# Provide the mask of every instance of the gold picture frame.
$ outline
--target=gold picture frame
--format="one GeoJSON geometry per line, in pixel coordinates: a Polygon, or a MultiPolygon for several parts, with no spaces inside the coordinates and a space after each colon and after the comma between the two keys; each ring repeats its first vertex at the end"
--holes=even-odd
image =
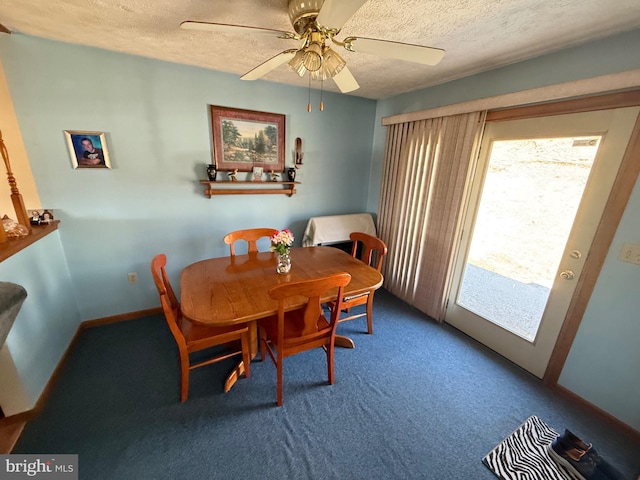
{"type": "Polygon", "coordinates": [[[285,162],[285,115],[210,105],[214,157],[217,170],[228,171],[235,170],[247,172],[252,172],[254,167],[261,167],[265,171],[272,171],[283,172],[285,162]]]}

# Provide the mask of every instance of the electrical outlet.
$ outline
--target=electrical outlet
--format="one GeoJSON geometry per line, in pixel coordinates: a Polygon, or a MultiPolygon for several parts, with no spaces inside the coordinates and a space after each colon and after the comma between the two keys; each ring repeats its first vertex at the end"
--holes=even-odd
{"type": "Polygon", "coordinates": [[[622,261],[634,264],[640,265],[640,245],[627,243],[623,245],[623,246],[618,257],[622,261]]]}
{"type": "Polygon", "coordinates": [[[137,273],[133,272],[135,273],[128,273],[128,280],[130,284],[135,284],[137,281],[137,273]]]}

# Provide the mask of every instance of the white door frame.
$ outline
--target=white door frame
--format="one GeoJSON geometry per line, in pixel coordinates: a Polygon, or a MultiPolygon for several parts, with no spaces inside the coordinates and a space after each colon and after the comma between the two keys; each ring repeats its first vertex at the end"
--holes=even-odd
{"type": "MultiPolygon", "coordinates": [[[[585,263],[553,351],[543,378],[544,383],[550,386],[556,386],[589,301],[615,233],[637,180],[640,176],[640,162],[635,161],[640,155],[640,118],[636,124],[604,211],[590,250],[590,254],[585,263]]],[[[628,91],[611,93],[555,102],[508,108],[488,112],[486,122],[572,113],[640,105],[640,89],[628,91]]]]}
{"type": "Polygon", "coordinates": [[[559,271],[566,269],[572,270],[578,278],[604,210],[607,198],[613,185],[639,111],[640,107],[594,111],[491,123],[485,129],[482,151],[477,167],[479,173],[472,187],[467,209],[463,238],[460,243],[454,276],[454,284],[449,296],[446,321],[518,364],[538,377],[542,378],[546,369],[576,286],[577,280],[562,280],[559,271]],[[556,136],[586,136],[603,135],[596,159],[583,194],[563,255],[559,259],[559,267],[535,340],[527,340],[486,319],[457,303],[457,298],[465,269],[467,252],[476,219],[478,206],[491,153],[491,142],[523,138],[552,138],[556,136]],[[581,250],[582,256],[570,256],[571,250],[581,250]]]}

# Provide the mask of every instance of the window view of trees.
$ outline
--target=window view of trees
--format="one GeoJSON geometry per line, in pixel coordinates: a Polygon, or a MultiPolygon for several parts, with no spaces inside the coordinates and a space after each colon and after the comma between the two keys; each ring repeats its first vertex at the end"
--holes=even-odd
{"type": "Polygon", "coordinates": [[[224,162],[268,163],[277,164],[278,160],[277,141],[277,128],[272,125],[264,125],[264,128],[257,130],[247,131],[243,133],[239,127],[242,127],[242,122],[236,122],[229,120],[222,120],[221,125],[224,154],[224,162]]]}

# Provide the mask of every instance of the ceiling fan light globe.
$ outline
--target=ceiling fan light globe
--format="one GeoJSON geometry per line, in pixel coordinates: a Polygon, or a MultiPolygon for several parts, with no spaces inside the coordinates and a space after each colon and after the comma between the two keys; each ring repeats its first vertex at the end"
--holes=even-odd
{"type": "Polygon", "coordinates": [[[300,77],[303,77],[307,71],[307,69],[303,66],[305,65],[301,65],[297,68],[293,68],[292,66],[292,70],[300,77]]]}
{"type": "Polygon", "coordinates": [[[318,54],[314,53],[306,53],[303,63],[305,68],[310,71],[313,72],[320,70],[322,63],[322,58],[318,54]]]}
{"type": "Polygon", "coordinates": [[[324,69],[322,69],[327,71],[329,76],[333,77],[337,74],[346,66],[346,62],[340,55],[330,48],[327,48],[324,53],[324,69]]]}
{"type": "Polygon", "coordinates": [[[304,50],[300,49],[302,50],[298,50],[294,56],[288,63],[292,70],[301,77],[303,77],[307,70],[303,62],[304,50]]]}
{"type": "Polygon", "coordinates": [[[327,70],[323,67],[315,71],[310,72],[311,80],[318,81],[322,80],[326,80],[329,76],[327,70]]]}
{"type": "Polygon", "coordinates": [[[320,70],[322,66],[323,61],[322,56],[322,46],[318,43],[312,42],[306,49],[302,58],[303,63],[306,69],[312,72],[320,70]]]}

